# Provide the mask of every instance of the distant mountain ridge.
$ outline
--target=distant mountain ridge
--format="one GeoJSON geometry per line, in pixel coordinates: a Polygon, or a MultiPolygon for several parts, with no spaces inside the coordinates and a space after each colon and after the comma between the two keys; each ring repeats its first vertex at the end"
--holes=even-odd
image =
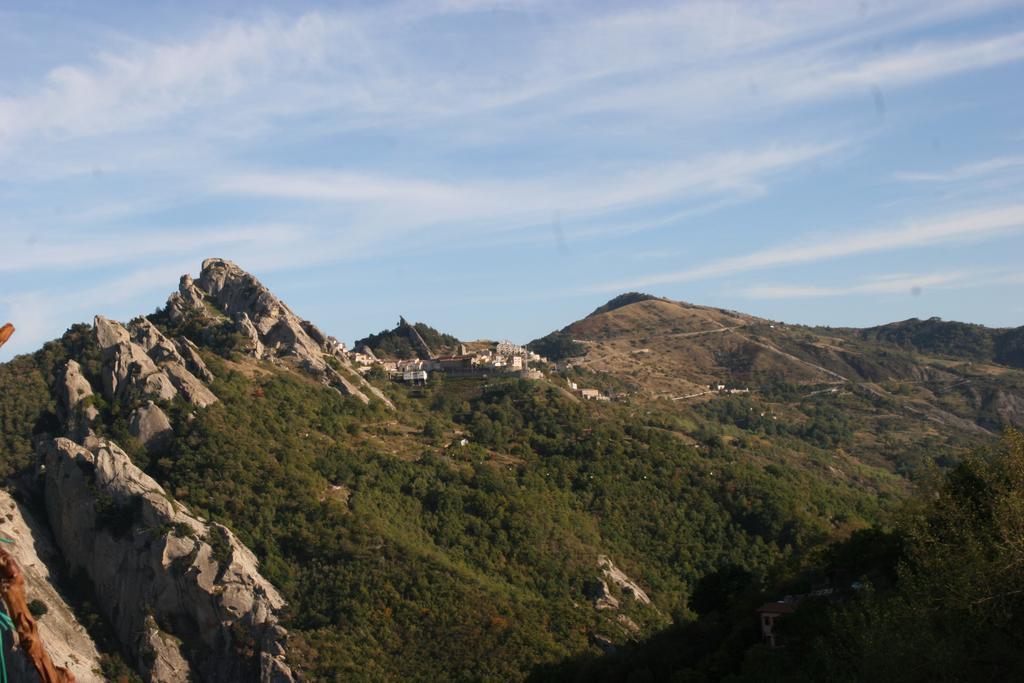
{"type": "Polygon", "coordinates": [[[880,341],[923,352],[996,363],[1024,369],[1024,326],[1013,328],[990,328],[982,325],[943,320],[937,316],[924,320],[915,318],[860,330],[860,336],[865,339],[880,341]]]}
{"type": "Polygon", "coordinates": [[[934,319],[905,321],[866,329],[811,327],[774,322],[746,314],[632,293],[619,296],[580,320],[531,343],[531,348],[550,350],[553,357],[583,369],[611,374],[649,397],[694,400],[711,385],[722,383],[758,390],[784,384],[858,392],[894,402],[912,411],[967,433],[981,428],[997,431],[1004,425],[1024,425],[1024,373],[1020,373],[1024,327],[1001,329],[934,319]]]}

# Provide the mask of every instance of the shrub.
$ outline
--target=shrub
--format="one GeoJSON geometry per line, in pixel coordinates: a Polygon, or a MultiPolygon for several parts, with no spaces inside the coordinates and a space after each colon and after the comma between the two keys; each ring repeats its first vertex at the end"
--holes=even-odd
{"type": "Polygon", "coordinates": [[[33,599],[28,604],[28,608],[33,617],[37,618],[37,619],[48,613],[48,607],[41,599],[33,599]]]}

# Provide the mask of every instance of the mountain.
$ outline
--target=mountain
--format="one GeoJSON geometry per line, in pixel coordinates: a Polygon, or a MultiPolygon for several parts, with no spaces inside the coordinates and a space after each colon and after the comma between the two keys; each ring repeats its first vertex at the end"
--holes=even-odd
{"type": "MultiPolygon", "coordinates": [[[[629,294],[558,332],[582,353],[557,365],[532,363],[531,372],[431,373],[426,385],[390,380],[385,372],[360,373],[341,343],[303,319],[251,275],[229,261],[208,258],[196,279],[184,275],[163,310],[123,323],[96,317],[35,352],[0,365],[0,466],[36,546],[55,550],[38,561],[49,569],[30,586],[60,614],[58,634],[85,624],[98,654],[78,668],[117,678],[130,668],[147,680],[524,680],[581,657],[644,641],[675,625],[698,624],[705,605],[700,588],[725,566],[763,577],[811,559],[822,546],[888,520],[935,464],[952,467],[1004,425],[1019,424],[1021,370],[996,361],[970,360],[867,336],[862,331],[786,326],[739,313],[629,294]]],[[[442,355],[459,341],[402,319],[397,329],[376,335],[380,352],[442,355]]]]}
{"type": "MultiPolygon", "coordinates": [[[[645,399],[684,403],[706,412],[741,411],[773,414],[780,420],[813,419],[815,415],[834,414],[850,426],[849,446],[869,460],[887,459],[905,465],[918,458],[914,453],[938,441],[954,447],[999,432],[1003,427],[1024,425],[1024,373],[1013,363],[1013,341],[1024,334],[1024,328],[1002,330],[938,321],[912,321],[862,330],[788,325],[736,312],[648,297],[624,304],[621,298],[553,334],[579,346],[579,354],[564,361],[577,372],[592,372],[613,378],[626,390],[645,399]],[[713,387],[720,385],[737,392],[730,394],[732,406],[713,387]],[[972,335],[973,342],[958,342],[966,332],[972,335]],[[976,339],[990,339],[989,345],[976,343],[976,339]]],[[[539,339],[530,348],[544,345],[539,339]]]]}

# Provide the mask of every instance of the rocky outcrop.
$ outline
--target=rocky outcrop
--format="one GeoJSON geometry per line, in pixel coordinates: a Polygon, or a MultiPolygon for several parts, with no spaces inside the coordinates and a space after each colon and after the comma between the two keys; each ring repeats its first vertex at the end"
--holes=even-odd
{"type": "Polygon", "coordinates": [[[140,318],[130,323],[130,329],[98,315],[95,319],[96,339],[102,351],[104,392],[108,399],[128,403],[143,399],[169,400],[180,394],[195,406],[204,407],[217,401],[216,397],[188,368],[188,363],[179,351],[177,346],[166,337],[148,319],[140,318]]]}
{"type": "Polygon", "coordinates": [[[170,319],[176,323],[181,323],[191,317],[207,318],[212,319],[213,317],[204,302],[204,295],[195,285],[194,280],[186,273],[180,278],[178,290],[169,297],[166,311],[170,319]]]}
{"type": "MultiPolygon", "coordinates": [[[[132,341],[142,347],[150,357],[167,376],[178,391],[191,403],[200,407],[205,407],[217,401],[216,396],[189,370],[187,361],[178,350],[178,346],[166,337],[147,318],[138,318],[129,324],[132,341]]],[[[202,369],[209,373],[201,359],[196,355],[202,369]]]]}
{"type": "Polygon", "coordinates": [[[265,358],[266,352],[258,331],[246,313],[242,312],[236,316],[235,321],[237,328],[240,333],[246,340],[246,351],[255,358],[265,358]]]}
{"type": "Polygon", "coordinates": [[[168,300],[167,311],[172,320],[181,319],[188,315],[209,315],[209,304],[234,321],[237,331],[245,338],[247,352],[259,359],[289,358],[306,371],[343,393],[369,403],[369,393],[393,408],[390,400],[357,373],[339,345],[310,322],[302,319],[255,278],[230,261],[214,258],[203,261],[201,273],[197,281],[183,278],[176,293],[168,300]]]}
{"type": "Polygon", "coordinates": [[[249,318],[267,352],[277,356],[294,356],[308,370],[322,370],[327,366],[322,356],[322,348],[304,329],[303,322],[288,307],[253,276],[229,261],[221,259],[207,259],[203,264],[197,285],[202,291],[219,309],[232,318],[244,314],[249,318]]]}
{"type": "Polygon", "coordinates": [[[987,415],[991,416],[991,423],[998,428],[1004,428],[1008,425],[1018,427],[1024,426],[1024,395],[1014,393],[1000,389],[993,392],[987,397],[984,408],[987,415]]]}
{"type": "Polygon", "coordinates": [[[428,360],[434,358],[434,354],[432,350],[420,334],[419,331],[402,316],[400,316],[398,329],[405,334],[421,359],[428,360]]]}
{"type": "Polygon", "coordinates": [[[65,426],[67,434],[73,438],[79,439],[89,428],[100,413],[90,399],[94,395],[91,385],[82,372],[81,365],[76,361],[70,358],[65,365],[56,388],[57,407],[58,417],[65,426]]]}
{"type": "Polygon", "coordinates": [[[607,583],[604,579],[599,579],[593,594],[594,605],[597,610],[616,610],[620,607],[620,602],[611,592],[607,583]]]}
{"type": "Polygon", "coordinates": [[[623,595],[628,596],[640,603],[646,605],[651,604],[651,600],[645,592],[640,586],[615,565],[609,557],[604,555],[599,555],[597,561],[597,566],[604,579],[614,584],[621,591],[623,595]]]}
{"type": "Polygon", "coordinates": [[[120,324],[98,315],[94,320],[96,337],[102,352],[104,393],[109,400],[126,402],[137,397],[146,397],[167,400],[172,399],[178,392],[168,376],[159,369],[142,347],[131,341],[129,331],[120,324]]]}
{"type": "Polygon", "coordinates": [[[177,348],[185,363],[186,368],[195,376],[205,382],[213,382],[214,376],[200,355],[197,346],[190,340],[183,336],[179,336],[174,340],[177,348]]]}
{"type": "Polygon", "coordinates": [[[48,519],[58,546],[72,571],[81,570],[93,581],[98,606],[113,624],[117,635],[147,681],[256,681],[281,683],[294,680],[285,658],[286,632],[278,625],[278,614],[285,603],[275,588],[259,574],[255,557],[226,527],[191,516],[183,506],[172,501],[156,482],[132,464],[128,456],[113,442],[99,441],[91,451],[70,440],[61,438],[42,443],[39,451],[44,465],[44,494],[48,519]]]}
{"type": "MultiPolygon", "coordinates": [[[[3,519],[3,536],[14,542],[3,545],[4,549],[15,559],[24,579],[26,597],[29,602],[39,600],[46,608],[46,612],[35,620],[39,637],[54,665],[68,669],[79,683],[99,683],[105,679],[99,673],[99,653],[94,642],[55,586],[55,575],[62,560],[45,526],[7,492],[0,490],[0,515],[3,519]]],[[[35,681],[39,678],[21,647],[10,650],[7,656],[8,674],[13,681],[35,681]]]]}
{"type": "Polygon", "coordinates": [[[146,404],[134,410],[129,418],[129,432],[143,444],[148,451],[160,451],[164,449],[173,435],[173,431],[170,421],[164,412],[153,401],[148,401],[146,404]]]}

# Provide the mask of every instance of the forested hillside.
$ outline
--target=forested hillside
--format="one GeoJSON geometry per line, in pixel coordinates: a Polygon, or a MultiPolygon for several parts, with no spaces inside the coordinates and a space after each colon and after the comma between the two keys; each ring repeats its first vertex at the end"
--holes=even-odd
{"type": "MultiPolygon", "coordinates": [[[[941,467],[957,466],[971,447],[995,440],[999,413],[986,418],[968,403],[938,406],[923,397],[937,362],[873,347],[871,359],[883,368],[916,368],[921,383],[903,392],[900,378],[853,376],[853,350],[824,352],[823,337],[734,314],[641,297],[604,308],[575,327],[587,354],[572,367],[548,367],[544,379],[450,377],[434,372],[426,386],[403,385],[370,372],[368,384],[335,357],[309,349],[322,333],[293,315],[252,277],[216,262],[230,277],[204,272],[198,288],[186,279],[164,312],[128,326],[134,334],[195,344],[212,401],[200,406],[184,392],[153,401],[171,425],[159,440],[139,438],[138,411],[152,400],[144,388],[115,400],[97,393],[79,406],[95,408],[90,439],[116,441],[140,468],[194,514],[231,530],[258,558],[262,574],[284,594],[290,666],[310,680],[517,680],[579,674],[598,653],[654,638],[609,671],[645,670],[661,681],[662,651],[683,636],[688,644],[671,664],[714,672],[703,660],[746,653],[756,617],[741,597],[756,596],[797,576],[827,544],[871,541],[872,553],[890,547],[862,530],[889,529],[913,489],[941,467]],[[672,401],[669,365],[691,385],[708,376],[750,391],[732,394],[715,391],[688,401],[672,401]],[[567,388],[571,381],[607,388],[614,401],[585,401],[567,388]],[[952,430],[935,418],[939,410],[958,419],[952,430]],[[284,322],[263,324],[266,310],[284,322]]],[[[0,365],[1,465],[6,476],[32,469],[34,448],[68,424],[55,390],[74,358],[88,387],[110,385],[110,348],[95,327],[81,324],[38,352],[0,365]]],[[[984,380],[1013,396],[1020,379],[1008,369],[984,380]]],[[[418,324],[425,341],[446,349],[452,340],[418,324]]]]}
{"type": "Polygon", "coordinates": [[[855,532],[847,539],[817,549],[801,561],[783,564],[767,575],[730,566],[707,575],[694,589],[694,603],[701,615],[693,622],[676,624],[648,640],[604,656],[587,655],[534,671],[533,680],[590,681],[932,681],[1019,680],[1024,674],[1024,581],[1021,520],[1024,516],[1024,436],[1011,430],[999,445],[979,451],[907,501],[881,526],[855,532]],[[777,622],[773,628],[778,647],[764,643],[757,618],[759,604],[785,596],[794,599],[795,611],[777,622]]]}

